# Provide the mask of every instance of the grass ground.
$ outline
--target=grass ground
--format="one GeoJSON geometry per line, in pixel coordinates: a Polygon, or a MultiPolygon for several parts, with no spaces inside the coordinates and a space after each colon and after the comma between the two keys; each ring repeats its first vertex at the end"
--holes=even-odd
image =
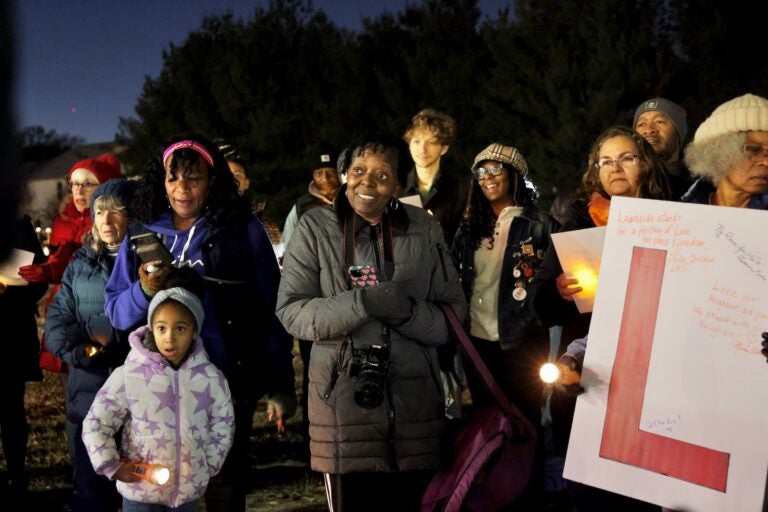
{"type": "MultiPolygon", "coordinates": [[[[251,447],[252,467],[247,505],[247,512],[310,512],[326,510],[324,490],[320,475],[310,470],[306,464],[298,461],[301,444],[299,429],[300,410],[287,424],[287,433],[277,436],[274,425],[267,423],[263,406],[254,414],[254,430],[251,447]]],[[[27,384],[26,401],[30,432],[27,464],[30,480],[29,497],[23,509],[36,512],[64,512],[72,491],[71,471],[66,446],[63,390],[58,375],[45,372],[44,381],[27,384]]],[[[298,355],[294,359],[298,378],[297,385],[300,390],[301,361],[298,355]]],[[[4,472],[4,458],[0,458],[0,473],[4,472]]],[[[0,509],[6,510],[1,503],[0,509]]]]}

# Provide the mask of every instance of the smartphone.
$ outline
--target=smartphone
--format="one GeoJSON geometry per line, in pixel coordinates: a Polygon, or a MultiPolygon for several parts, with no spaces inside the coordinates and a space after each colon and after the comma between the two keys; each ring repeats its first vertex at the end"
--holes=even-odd
{"type": "Polygon", "coordinates": [[[160,260],[161,264],[167,266],[171,265],[173,258],[170,252],[155,233],[150,232],[132,236],[130,237],[132,247],[143,263],[160,260]]]}
{"type": "Polygon", "coordinates": [[[348,274],[354,287],[361,287],[361,288],[373,286],[379,284],[379,280],[376,266],[366,265],[361,265],[359,266],[350,266],[348,269],[348,274]]]}

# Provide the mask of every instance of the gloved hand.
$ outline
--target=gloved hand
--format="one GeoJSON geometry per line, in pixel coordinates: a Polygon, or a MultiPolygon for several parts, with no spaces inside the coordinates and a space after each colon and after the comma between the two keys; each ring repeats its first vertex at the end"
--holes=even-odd
{"type": "Polygon", "coordinates": [[[763,340],[762,341],[762,348],[761,352],[766,358],[766,362],[768,362],[768,332],[763,332],[762,335],[763,340]]]}
{"type": "Polygon", "coordinates": [[[266,412],[268,421],[275,421],[278,433],[285,432],[285,421],[295,414],[297,406],[297,398],[295,390],[284,392],[278,392],[269,395],[267,399],[267,408],[266,412]]]}
{"type": "MultiPolygon", "coordinates": [[[[148,264],[142,264],[138,268],[138,272],[140,281],[140,285],[142,290],[146,296],[151,297],[160,290],[165,288],[166,281],[170,273],[170,269],[166,266],[158,266],[156,270],[152,272],[147,271],[148,264]]],[[[157,265],[162,262],[158,261],[149,263],[157,265]]]]}
{"type": "Polygon", "coordinates": [[[29,265],[21,267],[18,272],[22,278],[31,283],[39,283],[43,282],[47,283],[56,284],[60,283],[66,268],[74,252],[82,245],[71,241],[60,245],[50,257],[46,263],[29,265]]]}
{"type": "Polygon", "coordinates": [[[385,281],[375,286],[363,288],[362,293],[363,304],[367,313],[372,316],[379,319],[383,318],[396,320],[409,318],[412,312],[413,302],[404,289],[402,283],[395,281],[385,281]]]}
{"type": "Polygon", "coordinates": [[[23,266],[19,268],[18,273],[23,279],[31,283],[48,283],[53,281],[53,269],[51,265],[46,263],[47,264],[36,264],[23,266]]]}

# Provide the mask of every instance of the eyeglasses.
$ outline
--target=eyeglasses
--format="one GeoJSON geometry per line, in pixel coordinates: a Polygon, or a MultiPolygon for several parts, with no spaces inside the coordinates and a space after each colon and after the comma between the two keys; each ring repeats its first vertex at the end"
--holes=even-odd
{"type": "Polygon", "coordinates": [[[499,164],[493,166],[487,167],[478,167],[473,170],[473,174],[476,180],[480,181],[488,177],[488,175],[493,176],[497,176],[501,175],[504,168],[503,164],[499,163],[499,164]]]}
{"type": "Polygon", "coordinates": [[[599,161],[594,164],[594,167],[599,170],[610,170],[617,166],[622,169],[626,166],[630,166],[636,164],[639,158],[638,156],[634,155],[627,155],[615,160],[609,159],[604,159],[599,161]]]}
{"type": "Polygon", "coordinates": [[[754,145],[746,144],[743,146],[743,150],[747,157],[752,160],[756,159],[760,157],[768,157],[768,148],[764,148],[760,146],[754,145]]]}
{"type": "Polygon", "coordinates": [[[70,189],[73,190],[80,188],[87,190],[92,190],[99,186],[99,183],[87,182],[77,182],[73,181],[68,183],[70,189]]]}

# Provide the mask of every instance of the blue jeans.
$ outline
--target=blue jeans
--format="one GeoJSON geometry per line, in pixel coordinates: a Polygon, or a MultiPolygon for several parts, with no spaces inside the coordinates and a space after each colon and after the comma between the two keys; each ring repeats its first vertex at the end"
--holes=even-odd
{"type": "Polygon", "coordinates": [[[123,498],[122,512],[198,512],[199,508],[199,500],[192,501],[175,508],[168,507],[163,505],[143,503],[130,500],[126,498],[123,498]]]}

